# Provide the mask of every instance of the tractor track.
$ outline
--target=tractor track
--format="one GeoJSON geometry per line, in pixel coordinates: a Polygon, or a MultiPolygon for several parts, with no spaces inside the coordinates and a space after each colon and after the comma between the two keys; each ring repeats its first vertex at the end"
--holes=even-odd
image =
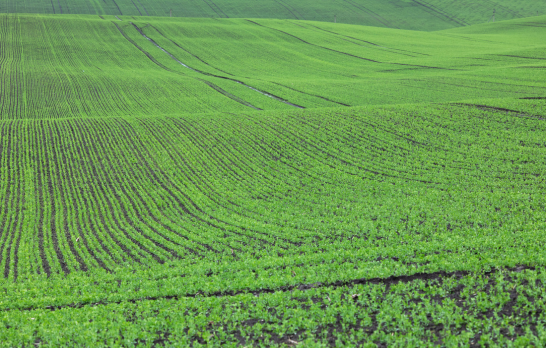
{"type": "MultiPolygon", "coordinates": [[[[28,307],[13,309],[9,308],[0,310],[0,312],[21,311],[29,311],[41,309],[45,309],[53,311],[69,308],[82,308],[93,307],[112,304],[133,303],[161,300],[176,300],[184,298],[207,297],[207,298],[220,297],[231,297],[250,293],[256,296],[264,294],[282,293],[297,290],[303,291],[315,288],[335,288],[358,285],[371,284],[384,284],[388,286],[422,280],[428,281],[449,278],[455,278],[460,279],[475,272],[467,271],[438,271],[429,273],[416,273],[411,275],[393,276],[385,278],[363,278],[325,283],[320,282],[308,284],[299,284],[283,286],[276,289],[264,288],[254,291],[246,289],[244,290],[221,292],[216,292],[205,294],[198,292],[194,294],[175,295],[153,296],[141,298],[116,301],[103,301],[83,304],[81,303],[72,303],[63,305],[39,307],[28,307]]],[[[524,265],[517,265],[519,266],[498,268],[483,272],[484,275],[489,275],[501,272],[521,272],[525,270],[536,270],[536,267],[524,265]]]]}
{"type": "MultiPolygon", "coordinates": [[[[249,85],[239,80],[232,78],[213,74],[205,72],[195,68],[191,67],[177,59],[174,55],[169,52],[162,47],[155,41],[151,38],[146,35],[138,26],[131,22],[130,24],[145,38],[153,44],[158,48],[170,56],[174,60],[184,67],[201,74],[207,76],[218,78],[235,82],[263,95],[271,98],[286,104],[294,107],[303,109],[304,107],[290,102],[280,97],[259,89],[255,87],[249,85]]],[[[254,106],[250,106],[254,109],[261,110],[254,106]]],[[[251,104],[247,102],[249,107],[251,104]]]]}

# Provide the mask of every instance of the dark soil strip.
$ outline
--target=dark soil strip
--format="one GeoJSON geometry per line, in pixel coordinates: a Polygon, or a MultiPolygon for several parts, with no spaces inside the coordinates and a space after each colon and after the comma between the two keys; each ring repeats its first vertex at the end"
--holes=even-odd
{"type": "MultiPolygon", "coordinates": [[[[118,5],[115,0],[112,0],[112,1],[116,7],[119,12],[120,15],[124,15],[123,14],[120,9],[118,5]]],[[[117,19],[117,16],[116,17],[117,19]]]]}
{"type": "Polygon", "coordinates": [[[62,14],[63,13],[61,3],[60,5],[60,0],[58,0],[58,4],[60,9],[60,14],[62,14]]]}
{"type": "Polygon", "coordinates": [[[116,18],[120,21],[123,21],[117,16],[114,17],[116,18]]]}
{"type": "Polygon", "coordinates": [[[99,16],[100,18],[104,20],[104,16],[103,18],[100,14],[99,16]]]}
{"type": "Polygon", "coordinates": [[[546,97],[524,97],[522,98],[518,98],[520,99],[535,100],[542,100],[546,99],[546,97]]]}
{"type": "Polygon", "coordinates": [[[55,8],[54,7],[53,0],[51,0],[51,5],[53,10],[53,14],[56,14],[55,8]]]}
{"type": "MultiPolygon", "coordinates": [[[[304,109],[304,107],[296,104],[291,103],[280,97],[276,96],[272,94],[248,85],[238,80],[232,78],[211,74],[191,67],[183,63],[149,37],[145,35],[141,29],[133,23],[131,23],[140,34],[155,45],[157,47],[167,54],[181,65],[189,69],[204,75],[223,79],[232,81],[243,85],[261,94],[295,107],[304,109]]],[[[250,106],[258,110],[262,110],[250,105],[252,104],[245,102],[250,106]]]]}
{"type": "Polygon", "coordinates": [[[450,105],[453,105],[473,107],[487,111],[499,112],[503,112],[511,114],[515,116],[524,118],[532,120],[546,120],[546,118],[544,118],[538,115],[532,115],[524,113],[514,110],[497,107],[489,106],[485,105],[473,104],[458,103],[454,103],[450,105]]]}
{"type": "Polygon", "coordinates": [[[130,1],[132,2],[134,6],[137,10],[139,13],[141,17],[142,15],[142,14],[138,7],[136,5],[133,0],[130,1]]]}
{"type": "Polygon", "coordinates": [[[124,37],[127,40],[143,53],[153,62],[157,65],[163,69],[168,71],[173,72],[173,71],[164,65],[159,62],[149,53],[142,48],[133,40],[129,37],[127,35],[116,22],[112,22],[124,37]]]}
{"type": "Polygon", "coordinates": [[[143,8],[146,13],[148,17],[149,15],[149,14],[145,7],[141,4],[140,0],[137,0],[140,6],[143,7],[143,8]]]}
{"type": "Polygon", "coordinates": [[[256,110],[264,110],[260,108],[259,108],[244,100],[226,91],[220,87],[208,81],[201,79],[196,79],[206,84],[218,92],[235,101],[241,104],[252,108],[256,110]]]}
{"type": "MultiPolygon", "coordinates": [[[[261,109],[238,97],[226,91],[220,87],[208,81],[199,78],[191,77],[208,85],[210,87],[227,97],[241,104],[252,108],[256,110],[261,110],[261,109]]],[[[149,53],[139,46],[136,42],[126,35],[124,31],[114,22],[112,22],[126,39],[138,49],[147,56],[150,60],[163,69],[173,73],[182,74],[169,68],[162,64],[158,61],[149,53]]],[[[163,49],[152,40],[143,34],[140,29],[137,29],[143,36],[153,43],[162,50],[167,53],[180,64],[192,70],[197,71],[197,70],[191,68],[179,61],[175,58],[169,53],[163,49]]],[[[133,23],[130,23],[137,28],[133,23]]]]}
{"type": "MultiPolygon", "coordinates": [[[[270,294],[280,292],[287,292],[297,290],[303,291],[315,288],[331,288],[335,289],[340,287],[369,284],[384,284],[388,287],[401,283],[407,283],[420,280],[428,281],[454,277],[459,279],[473,273],[469,271],[456,271],[450,272],[440,271],[431,273],[417,273],[412,275],[402,276],[392,276],[385,278],[365,278],[327,283],[316,282],[318,283],[282,286],[278,289],[262,289],[253,291],[245,290],[222,292],[218,292],[207,294],[198,293],[194,294],[160,296],[110,302],[103,301],[95,303],[83,304],[77,303],[55,306],[48,306],[44,308],[53,311],[65,308],[74,308],[93,307],[101,305],[118,304],[125,302],[134,303],[148,301],[167,299],[174,299],[202,297],[215,297],[234,296],[251,293],[256,296],[263,294],[270,294]]],[[[499,268],[483,273],[486,276],[504,271],[515,272],[521,272],[524,270],[536,270],[535,267],[522,265],[520,266],[499,268]]],[[[41,308],[26,307],[28,308],[18,308],[17,311],[29,311],[41,308]]],[[[14,311],[11,309],[5,309],[2,311],[14,311]]]]}

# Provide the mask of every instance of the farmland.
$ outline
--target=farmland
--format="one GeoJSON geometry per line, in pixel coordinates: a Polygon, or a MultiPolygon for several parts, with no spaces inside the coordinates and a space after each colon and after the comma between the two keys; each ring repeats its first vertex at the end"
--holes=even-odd
{"type": "MultiPolygon", "coordinates": [[[[536,347],[546,345],[545,313],[546,173],[546,15],[429,32],[288,19],[179,18],[145,17],[133,13],[53,14],[0,14],[0,341],[3,346],[363,346],[485,346],[536,347]]],[[[34,9],[41,2],[25,2],[34,9]]]]}
{"type": "Polygon", "coordinates": [[[544,97],[544,16],[429,33],[326,23],[271,20],[157,19],[143,22],[123,17],[59,16],[7,15],[3,17],[1,41],[6,49],[2,51],[3,69],[0,119],[37,119],[153,115],[264,110],[292,110],[298,107],[310,108],[456,101],[477,98],[544,97]]]}
{"type": "Polygon", "coordinates": [[[440,30],[495,21],[515,19],[546,14],[546,3],[542,0],[484,0],[480,1],[466,0],[449,1],[445,0],[392,0],[388,1],[368,0],[225,0],[218,1],[206,0],[96,0],[89,1],[77,0],[2,0],[0,4],[0,13],[75,14],[151,17],[158,16],[163,17],[218,18],[269,18],[343,23],[380,27],[417,30],[440,30]]]}

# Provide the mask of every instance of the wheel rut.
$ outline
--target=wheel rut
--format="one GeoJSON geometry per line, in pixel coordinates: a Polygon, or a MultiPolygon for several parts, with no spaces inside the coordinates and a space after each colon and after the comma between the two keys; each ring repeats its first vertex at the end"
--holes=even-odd
{"type": "MultiPolygon", "coordinates": [[[[193,71],[203,75],[218,78],[235,82],[263,95],[271,98],[286,104],[294,107],[303,109],[304,107],[290,102],[280,97],[247,84],[239,80],[209,73],[200,70],[192,67],[184,63],[179,60],[172,54],[159,45],[157,42],[145,34],[138,26],[131,22],[130,24],[145,38],[153,44],[158,48],[167,54],[173,59],[181,65],[193,71]]],[[[259,109],[254,106],[250,106],[256,109],[259,109]]],[[[247,102],[250,105],[251,104],[247,102]]]]}
{"type": "MultiPolygon", "coordinates": [[[[117,301],[104,301],[84,304],[80,303],[73,303],[55,306],[37,307],[30,307],[14,309],[5,309],[0,312],[21,311],[30,311],[43,308],[52,311],[68,308],[80,308],[101,306],[111,304],[120,304],[125,302],[134,303],[159,300],[204,297],[210,298],[217,297],[235,296],[250,293],[256,296],[267,294],[289,292],[296,290],[304,291],[315,288],[337,288],[347,286],[370,284],[384,284],[389,287],[401,283],[409,283],[415,281],[424,280],[426,281],[451,278],[460,279],[473,273],[469,271],[439,271],[430,273],[416,273],[411,275],[393,276],[382,278],[363,278],[325,283],[320,282],[309,284],[299,284],[283,286],[276,289],[266,288],[253,291],[246,289],[237,291],[215,292],[208,294],[203,294],[200,292],[193,294],[175,295],[151,296],[142,298],[117,301]]],[[[490,275],[502,272],[521,272],[525,270],[535,271],[535,267],[524,265],[519,266],[498,268],[482,273],[485,275],[490,275]]]]}
{"type": "Polygon", "coordinates": [[[133,0],[131,0],[132,3],[139,13],[141,17],[142,15],[142,14],[140,10],[137,6],[133,0]]]}
{"type": "Polygon", "coordinates": [[[359,56],[349,53],[341,51],[311,43],[294,35],[284,31],[274,28],[268,27],[264,25],[251,20],[245,19],[249,22],[259,26],[265,28],[276,31],[291,37],[299,41],[309,45],[330,51],[340,54],[363,60],[374,63],[381,64],[386,64],[404,66],[409,66],[413,67],[429,69],[452,70],[458,70],[456,69],[445,68],[439,67],[418,65],[412,64],[396,63],[392,63],[379,61],[372,59],[359,56]]]}
{"type": "MultiPolygon", "coordinates": [[[[162,64],[158,61],[148,52],[141,47],[125,33],[121,27],[116,23],[112,22],[117,28],[127,41],[128,41],[143,53],[154,63],[164,70],[174,73],[183,75],[183,73],[178,72],[171,69],[162,64]]],[[[252,108],[256,110],[263,110],[246,101],[226,91],[220,87],[210,82],[203,79],[192,77],[193,78],[208,85],[210,87],[227,97],[239,103],[252,108]]],[[[179,63],[188,68],[190,68],[181,62],[179,63]]],[[[152,42],[152,40],[146,37],[150,41],[152,42]]],[[[155,46],[160,47],[159,44],[155,46]]],[[[167,51],[161,49],[165,52],[167,51]]]]}
{"type": "Polygon", "coordinates": [[[150,16],[148,12],[145,7],[145,6],[142,5],[140,1],[141,0],[137,0],[137,1],[144,10],[146,12],[147,16],[150,16]]]}

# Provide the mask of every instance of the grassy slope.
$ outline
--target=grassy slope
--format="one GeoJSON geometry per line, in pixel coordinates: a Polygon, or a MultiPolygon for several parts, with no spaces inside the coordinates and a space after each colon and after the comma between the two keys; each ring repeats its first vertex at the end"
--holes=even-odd
{"type": "Polygon", "coordinates": [[[544,163],[546,103],[544,95],[543,17],[428,33],[305,22],[265,20],[160,20],[133,21],[141,30],[180,61],[207,74],[188,70],[148,41],[124,17],[97,19],[81,16],[6,16],[2,16],[2,94],[0,133],[0,270],[5,278],[0,284],[0,341],[9,346],[78,344],[82,346],[216,344],[285,343],[305,341],[308,346],[375,344],[423,346],[439,343],[541,345],[544,339],[544,163]],[[310,109],[302,110],[211,74],[236,79],[310,109]],[[409,101],[434,102],[425,104],[401,104],[409,101]],[[266,110],[256,111],[244,102],[266,110]]]}
{"type": "Polygon", "coordinates": [[[245,18],[265,18],[294,19],[333,22],[336,14],[338,23],[343,23],[418,30],[436,30],[488,22],[496,8],[496,21],[546,14],[546,6],[543,1],[533,0],[521,0],[517,1],[501,0],[474,1],[470,0],[394,0],[390,1],[372,0],[243,0],[224,0],[220,1],[206,0],[96,0],[89,1],[75,0],[4,0],[0,5],[0,13],[95,14],[100,15],[153,16],[170,16],[169,10],[173,9],[173,16],[184,17],[245,18]]]}
{"type": "Polygon", "coordinates": [[[7,65],[2,81],[2,99],[18,102],[0,105],[0,118],[57,118],[176,114],[218,111],[231,112],[259,109],[294,109],[285,101],[304,107],[323,107],[453,101],[474,98],[529,97],[544,96],[546,75],[540,58],[546,48],[542,39],[546,28],[528,25],[546,23],[546,16],[480,26],[471,33],[458,29],[430,33],[324,23],[269,20],[194,19],[190,20],[150,18],[144,22],[114,18],[7,15],[2,17],[4,31],[0,34],[6,48],[1,54],[7,65]],[[242,85],[238,81],[281,98],[275,99],[242,85]],[[155,44],[146,39],[142,34],[154,40],[155,44]],[[161,50],[157,45],[168,51],[172,56],[161,50]]]}
{"type": "Polygon", "coordinates": [[[463,344],[480,340],[503,345],[522,335],[538,341],[544,309],[540,300],[544,282],[544,143],[546,107],[544,100],[471,100],[462,105],[364,107],[162,117],[2,121],[3,194],[8,228],[2,237],[2,269],[7,279],[0,284],[1,340],[15,346],[42,342],[54,346],[71,340],[85,346],[124,344],[210,342],[218,345],[273,341],[306,340],[328,346],[338,339],[349,347],[361,342],[422,346],[428,342],[449,342],[455,334],[463,344]],[[406,287],[388,287],[387,277],[436,272],[432,277],[401,278],[406,287]],[[61,335],[57,325],[77,322],[61,335]],[[504,269],[523,264],[532,271],[520,274],[521,269],[504,269]],[[287,290],[319,287],[307,294],[287,290]],[[348,294],[368,294],[356,302],[348,294]],[[518,327],[517,332],[498,332],[506,327],[518,327]],[[355,278],[366,287],[353,286],[355,278]],[[468,277],[456,271],[472,271],[468,277]]]}

